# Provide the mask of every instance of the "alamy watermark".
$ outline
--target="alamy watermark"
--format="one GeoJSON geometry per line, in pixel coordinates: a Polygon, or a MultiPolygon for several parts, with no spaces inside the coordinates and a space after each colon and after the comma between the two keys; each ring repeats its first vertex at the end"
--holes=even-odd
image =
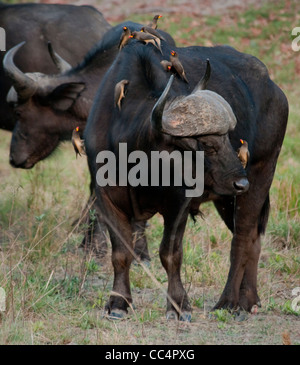
{"type": "Polygon", "coordinates": [[[298,52],[300,49],[300,27],[294,27],[292,31],[292,36],[296,36],[292,41],[291,47],[294,52],[298,52]]]}
{"type": "Polygon", "coordinates": [[[119,154],[117,159],[113,151],[103,151],[99,152],[96,158],[96,162],[103,164],[98,170],[96,176],[97,184],[102,187],[107,186],[125,186],[129,185],[133,187],[142,186],[186,186],[185,197],[198,197],[202,195],[204,190],[204,151],[188,151],[180,152],[175,150],[170,153],[167,151],[151,151],[149,156],[144,151],[138,150],[132,151],[128,156],[127,143],[119,143],[119,154]]]}
{"type": "Polygon", "coordinates": [[[0,51],[6,51],[6,33],[4,28],[0,27],[0,51]]]}

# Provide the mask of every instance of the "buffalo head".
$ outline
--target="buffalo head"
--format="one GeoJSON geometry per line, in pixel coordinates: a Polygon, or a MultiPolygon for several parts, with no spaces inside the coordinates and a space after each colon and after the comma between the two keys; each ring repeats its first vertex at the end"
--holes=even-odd
{"type": "Polygon", "coordinates": [[[14,167],[31,168],[40,160],[50,155],[51,153],[70,130],[68,115],[74,103],[84,89],[86,84],[63,75],[72,67],[54,52],[50,46],[49,51],[53,60],[62,74],[57,76],[51,76],[39,73],[24,73],[16,67],[13,60],[14,56],[19,49],[26,42],[22,42],[11,49],[7,52],[3,60],[3,64],[5,71],[12,80],[13,84],[7,95],[7,102],[13,106],[17,122],[13,133],[10,150],[10,162],[14,167]]]}
{"type": "Polygon", "coordinates": [[[174,78],[172,75],[165,89],[152,110],[151,119],[152,127],[161,132],[174,137],[174,143],[177,144],[183,140],[194,140],[187,142],[187,145],[205,152],[206,165],[205,178],[205,186],[218,195],[234,195],[243,193],[247,191],[250,186],[245,173],[235,151],[233,149],[229,140],[228,132],[234,129],[237,121],[235,116],[230,106],[223,97],[216,93],[205,88],[210,76],[210,64],[207,60],[207,66],[205,75],[195,88],[190,95],[177,97],[168,102],[168,95],[174,78]]]}

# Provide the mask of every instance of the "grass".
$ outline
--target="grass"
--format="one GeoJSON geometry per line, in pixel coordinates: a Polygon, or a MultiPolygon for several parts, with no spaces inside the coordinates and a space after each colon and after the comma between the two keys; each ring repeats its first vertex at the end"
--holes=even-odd
{"type": "MultiPolygon", "coordinates": [[[[299,91],[294,78],[300,74],[299,55],[291,50],[291,31],[299,19],[300,5],[294,0],[289,2],[267,3],[260,8],[250,8],[242,14],[234,13],[199,18],[176,15],[162,18],[161,28],[171,33],[179,46],[202,44],[207,45],[227,43],[241,51],[253,54],[265,62],[273,79],[283,88],[289,100],[290,106],[289,124],[271,190],[271,213],[266,234],[263,238],[258,277],[258,288],[262,303],[258,316],[250,316],[245,322],[239,322],[226,311],[216,311],[212,317],[209,312],[218,299],[227,279],[231,235],[210,203],[203,206],[204,220],[199,218],[197,222],[188,221],[184,242],[184,259],[182,269],[182,277],[193,308],[193,321],[189,324],[167,322],[164,317],[166,300],[163,291],[144,271],[140,266],[131,266],[131,284],[135,306],[126,321],[112,322],[103,317],[103,309],[112,287],[112,269],[109,258],[101,261],[90,255],[86,255],[78,248],[82,238],[80,226],[72,224],[79,216],[87,201],[89,178],[85,158],[76,160],[71,144],[65,144],[50,158],[29,171],[17,170],[10,167],[8,161],[10,134],[0,130],[0,190],[0,286],[6,290],[6,311],[0,314],[0,344],[7,344],[192,344],[282,344],[282,331],[287,331],[293,344],[300,344],[299,330],[300,326],[299,315],[292,307],[292,289],[300,285],[300,239],[299,196],[300,130],[299,91]]],[[[150,269],[161,287],[166,288],[167,279],[159,261],[158,247],[162,236],[162,218],[158,215],[151,219],[147,232],[152,261],[150,269]]],[[[150,17],[133,14],[131,20],[145,22],[150,17]]]]}

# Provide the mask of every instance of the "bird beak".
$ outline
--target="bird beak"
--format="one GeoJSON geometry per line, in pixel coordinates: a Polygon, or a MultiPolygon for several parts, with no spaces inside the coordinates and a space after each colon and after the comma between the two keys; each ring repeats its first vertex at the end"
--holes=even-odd
{"type": "Polygon", "coordinates": [[[240,141],[243,145],[244,141],[241,139],[240,140],[240,141]]]}

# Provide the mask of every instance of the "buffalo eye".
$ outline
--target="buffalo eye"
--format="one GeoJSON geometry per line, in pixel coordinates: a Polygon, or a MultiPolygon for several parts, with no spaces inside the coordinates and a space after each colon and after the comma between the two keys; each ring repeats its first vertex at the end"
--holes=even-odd
{"type": "Polygon", "coordinates": [[[203,142],[200,144],[202,144],[204,152],[209,155],[212,155],[217,153],[217,148],[212,144],[207,142],[203,142]]]}

